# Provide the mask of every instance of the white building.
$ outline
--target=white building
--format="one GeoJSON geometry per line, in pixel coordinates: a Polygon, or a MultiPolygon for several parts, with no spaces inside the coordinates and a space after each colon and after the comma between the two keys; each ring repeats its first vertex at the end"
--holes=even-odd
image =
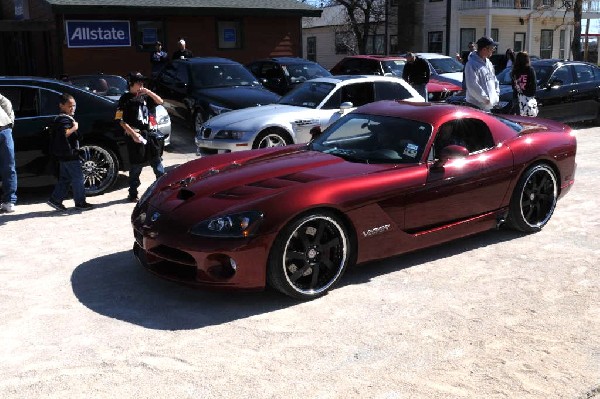
{"type": "MultiPolygon", "coordinates": [[[[573,58],[570,50],[573,33],[574,14],[572,9],[574,0],[412,0],[412,4],[419,8],[417,15],[422,17],[422,21],[413,21],[414,43],[408,48],[398,48],[398,25],[406,25],[403,21],[403,8],[408,0],[388,0],[389,11],[386,20],[378,27],[377,34],[370,37],[370,54],[395,54],[409,50],[447,54],[452,56],[468,48],[468,42],[475,41],[482,36],[490,36],[499,42],[498,53],[503,53],[509,48],[518,51],[525,51],[543,58],[573,58]]],[[[303,18],[303,31],[304,57],[315,60],[327,68],[331,68],[335,63],[348,54],[354,53],[344,43],[344,32],[350,31],[346,25],[345,12],[342,6],[324,7],[321,18],[303,18]]],[[[583,19],[600,19],[600,0],[583,0],[583,19]]]]}

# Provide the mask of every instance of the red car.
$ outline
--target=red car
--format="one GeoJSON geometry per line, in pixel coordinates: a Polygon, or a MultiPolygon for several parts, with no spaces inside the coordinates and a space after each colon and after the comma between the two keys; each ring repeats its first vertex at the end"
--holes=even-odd
{"type": "Polygon", "coordinates": [[[557,200],[568,192],[574,182],[576,139],[568,126],[554,121],[515,116],[500,117],[471,108],[443,104],[382,101],[365,105],[339,119],[309,144],[222,154],[191,161],[169,172],[148,189],[132,213],[132,223],[135,237],[134,252],[144,266],[163,277],[198,286],[252,290],[263,289],[267,284],[294,298],[309,299],[323,295],[339,281],[348,265],[389,257],[505,225],[527,233],[539,231],[551,219],[557,200]]]}
{"type": "MultiPolygon", "coordinates": [[[[402,72],[407,61],[405,57],[391,56],[367,55],[347,56],[340,61],[329,71],[334,75],[379,75],[383,76],[388,75],[394,76],[402,78],[402,72]]],[[[445,81],[432,75],[427,86],[428,100],[436,102],[445,100],[446,98],[462,91],[461,87],[451,82],[445,81]]]]}

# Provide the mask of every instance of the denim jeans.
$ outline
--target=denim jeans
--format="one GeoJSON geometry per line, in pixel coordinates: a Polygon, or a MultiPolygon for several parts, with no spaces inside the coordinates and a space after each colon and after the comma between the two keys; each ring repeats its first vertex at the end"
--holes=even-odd
{"type": "Polygon", "coordinates": [[[1,198],[3,203],[16,203],[17,199],[16,190],[17,192],[17,179],[14,150],[14,143],[12,135],[12,128],[6,128],[0,132],[0,169],[2,180],[2,189],[3,193],[1,198]]]}
{"type": "Polygon", "coordinates": [[[424,84],[413,84],[412,86],[425,100],[425,102],[428,102],[428,98],[427,87],[426,89],[427,84],[426,83],[424,84]]]}
{"type": "Polygon", "coordinates": [[[86,202],[84,183],[84,179],[81,164],[79,160],[74,160],[70,161],[59,161],[59,179],[51,196],[52,199],[60,203],[64,200],[68,192],[69,186],[72,186],[73,198],[76,205],[82,204],[86,202]]]}
{"type": "MultiPolygon", "coordinates": [[[[138,193],[138,188],[141,184],[139,177],[142,171],[143,167],[148,164],[143,163],[141,164],[131,164],[129,172],[129,197],[137,197],[138,193]]],[[[164,168],[161,157],[155,157],[150,159],[148,163],[152,168],[157,179],[165,174],[164,168]]]]}

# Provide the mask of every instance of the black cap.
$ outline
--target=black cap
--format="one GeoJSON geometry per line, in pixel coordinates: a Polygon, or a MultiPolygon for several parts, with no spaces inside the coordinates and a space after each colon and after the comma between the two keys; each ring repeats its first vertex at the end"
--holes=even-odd
{"type": "Polygon", "coordinates": [[[147,80],[147,77],[146,77],[139,72],[132,72],[128,74],[128,79],[130,83],[133,83],[147,80]]]}
{"type": "Polygon", "coordinates": [[[492,38],[486,37],[481,37],[481,38],[477,40],[477,47],[478,49],[482,49],[489,46],[498,46],[498,43],[493,40],[492,38]]]}

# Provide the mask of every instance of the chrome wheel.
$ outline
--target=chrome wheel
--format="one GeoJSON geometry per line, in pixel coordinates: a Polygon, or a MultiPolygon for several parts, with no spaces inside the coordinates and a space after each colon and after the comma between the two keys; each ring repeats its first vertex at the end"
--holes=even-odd
{"type": "Polygon", "coordinates": [[[285,146],[289,144],[284,135],[275,130],[271,130],[263,132],[258,136],[254,142],[253,148],[257,149],[260,148],[265,148],[285,146]]]}
{"type": "Polygon", "coordinates": [[[345,229],[340,221],[333,215],[324,212],[306,216],[291,223],[281,232],[273,247],[269,262],[269,282],[276,289],[290,296],[301,299],[310,299],[318,297],[326,293],[341,277],[350,259],[349,239],[345,229]]]}
{"type": "Polygon", "coordinates": [[[80,158],[84,179],[84,184],[86,195],[91,196],[102,194],[108,190],[114,183],[118,176],[119,165],[116,157],[112,151],[99,145],[89,145],[81,147],[80,158]]]}
{"type": "Polygon", "coordinates": [[[556,174],[550,166],[546,165],[535,165],[527,170],[520,179],[511,200],[509,214],[509,222],[512,227],[523,232],[536,232],[542,229],[550,219],[555,208],[558,195],[558,186],[556,174]]]}

